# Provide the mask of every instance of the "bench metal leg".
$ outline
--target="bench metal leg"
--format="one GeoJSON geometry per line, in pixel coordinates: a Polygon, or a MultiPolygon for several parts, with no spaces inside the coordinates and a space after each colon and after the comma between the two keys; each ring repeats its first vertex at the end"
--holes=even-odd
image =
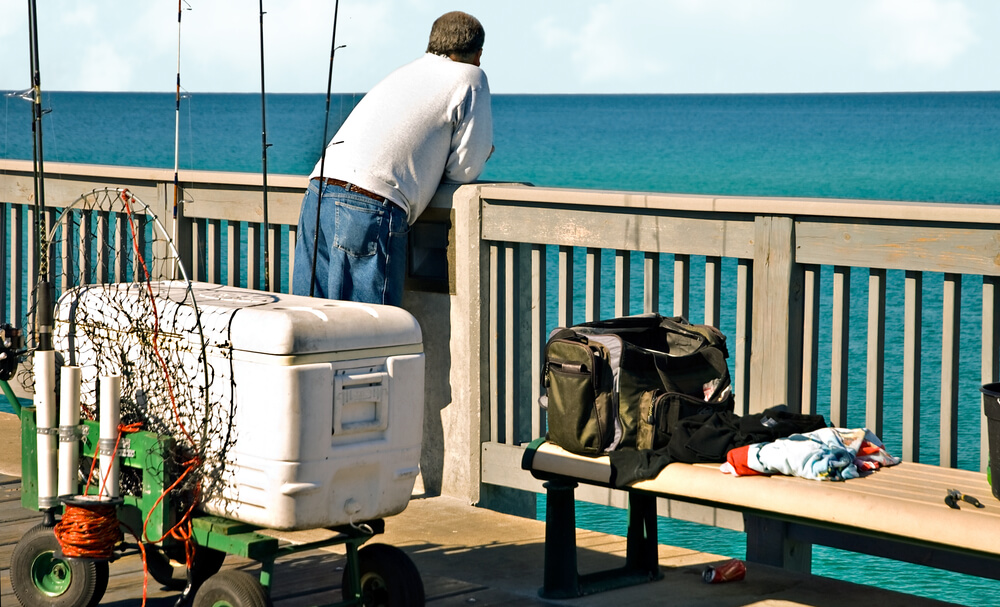
{"type": "Polygon", "coordinates": [[[656,497],[652,495],[629,492],[629,522],[627,534],[627,547],[626,568],[636,572],[646,573],[657,578],[660,574],[658,562],[658,541],[657,528],[656,497]]]}
{"type": "Polygon", "coordinates": [[[774,566],[801,573],[811,573],[811,559],[812,547],[810,543],[797,540],[790,537],[788,523],[781,521],[749,514],[744,514],[744,527],[747,537],[747,560],[753,562],[774,566]]]}
{"type": "Polygon", "coordinates": [[[562,599],[576,597],[657,580],[663,578],[658,563],[656,496],[630,492],[628,532],[626,542],[626,565],[622,567],[580,575],[578,569],[575,518],[575,505],[574,490],[578,483],[570,481],[550,481],[543,484],[547,491],[544,569],[544,586],[538,591],[541,597],[549,599],[562,599]]]}
{"type": "Polygon", "coordinates": [[[579,596],[579,580],[577,564],[574,490],[578,483],[572,482],[550,481],[543,484],[547,491],[546,498],[546,510],[544,562],[544,585],[538,594],[544,598],[566,598],[579,596]]]}

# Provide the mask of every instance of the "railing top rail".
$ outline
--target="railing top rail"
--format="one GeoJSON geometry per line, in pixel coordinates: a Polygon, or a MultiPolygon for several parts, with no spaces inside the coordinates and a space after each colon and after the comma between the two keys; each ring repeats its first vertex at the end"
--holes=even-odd
{"type": "Polygon", "coordinates": [[[516,202],[614,207],[649,210],[726,213],[762,215],[806,216],[921,221],[959,223],[1000,224],[1000,205],[896,201],[778,197],[748,197],[618,191],[541,187],[535,187],[522,184],[490,184],[481,186],[481,195],[485,202],[516,202]]]}
{"type": "MultiPolygon", "coordinates": [[[[726,213],[752,216],[765,215],[952,223],[1000,225],[1000,205],[905,201],[892,201],[754,196],[750,197],[538,187],[522,184],[482,183],[480,187],[481,196],[487,204],[505,202],[556,205],[579,205],[630,210],[726,213]]],[[[173,179],[173,169],[50,162],[45,164],[48,178],[78,178],[157,183],[170,183],[173,179]]],[[[186,187],[205,185],[253,188],[262,186],[262,175],[258,173],[186,170],[181,173],[182,184],[186,187]]],[[[269,186],[277,189],[304,190],[307,184],[305,175],[268,175],[269,186]]],[[[17,175],[31,175],[33,164],[29,160],[0,159],[0,174],[17,175]]]]}
{"type": "MultiPolygon", "coordinates": [[[[53,162],[45,162],[46,177],[84,177],[88,178],[99,177],[104,180],[145,181],[163,183],[173,183],[173,169],[53,162]]],[[[257,173],[189,170],[182,170],[180,175],[182,184],[186,186],[205,184],[253,187],[262,187],[262,175],[257,173]]],[[[306,189],[308,179],[303,175],[290,175],[268,174],[268,187],[306,189]]],[[[32,175],[33,170],[32,162],[27,160],[7,159],[0,159],[0,173],[32,175]]]]}

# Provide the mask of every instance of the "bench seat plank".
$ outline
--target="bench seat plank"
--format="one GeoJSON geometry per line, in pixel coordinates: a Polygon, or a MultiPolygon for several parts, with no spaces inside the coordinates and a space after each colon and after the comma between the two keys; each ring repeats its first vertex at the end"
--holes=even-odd
{"type": "MultiPolygon", "coordinates": [[[[984,473],[905,462],[896,466],[884,468],[865,477],[842,482],[818,481],[782,475],[737,477],[721,473],[718,464],[670,464],[655,478],[634,483],[630,488],[668,498],[699,503],[777,518],[879,537],[891,536],[901,541],[1000,556],[1000,502],[993,497],[984,473]],[[979,499],[986,507],[981,509],[962,501],[958,510],[948,507],[943,501],[949,489],[955,489],[979,499]]],[[[589,457],[572,454],[549,441],[536,445],[523,466],[538,476],[554,475],[576,481],[607,486],[610,482],[611,470],[609,457],[589,457]]]]}

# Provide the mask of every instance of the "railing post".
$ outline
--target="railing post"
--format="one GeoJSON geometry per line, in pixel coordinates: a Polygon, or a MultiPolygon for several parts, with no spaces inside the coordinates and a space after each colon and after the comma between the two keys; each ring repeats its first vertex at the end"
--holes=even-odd
{"type": "MultiPolygon", "coordinates": [[[[8,226],[10,219],[10,210],[12,205],[6,204],[0,204],[0,253],[10,258],[11,257],[7,250],[7,240],[8,226]]],[[[7,323],[7,301],[0,301],[0,323],[7,323]]],[[[6,264],[0,264],[0,284],[7,285],[7,268],[6,264]]]]}
{"type": "MultiPolygon", "coordinates": [[[[983,276],[982,295],[982,332],[981,355],[981,380],[983,384],[990,383],[1000,380],[1000,354],[997,347],[1000,342],[1000,276],[983,276]]],[[[984,411],[980,410],[980,470],[985,472],[989,459],[989,443],[987,421],[984,411]]]]}
{"type": "MultiPolygon", "coordinates": [[[[157,196],[156,201],[149,204],[150,208],[162,225],[168,237],[174,240],[173,232],[175,223],[172,214],[172,184],[158,183],[156,188],[157,196]]],[[[160,259],[168,259],[171,255],[165,242],[161,242],[157,239],[154,243],[153,256],[160,259]]],[[[156,263],[158,267],[152,270],[155,274],[152,279],[174,279],[174,269],[165,267],[156,263]],[[159,273],[168,273],[170,274],[163,276],[159,273]]],[[[100,281],[100,278],[95,277],[95,281],[100,281]]]]}
{"type": "Polygon", "coordinates": [[[22,250],[26,239],[24,220],[25,213],[23,204],[12,204],[10,215],[10,238],[8,298],[10,309],[9,320],[23,327],[25,312],[23,301],[25,290],[22,274],[26,260],[22,250]]]}
{"type": "Polygon", "coordinates": [[[530,387],[530,437],[540,437],[545,433],[544,414],[538,404],[542,389],[540,373],[535,370],[541,370],[544,347],[548,338],[545,332],[547,321],[546,308],[547,276],[546,249],[544,245],[532,245],[530,253],[531,257],[530,318],[530,358],[531,362],[529,375],[530,387]]]}
{"type": "Polygon", "coordinates": [[[440,261],[449,264],[447,289],[408,288],[404,293],[403,308],[412,313],[421,326],[425,356],[424,425],[421,473],[426,493],[453,496],[475,504],[481,501],[481,476],[482,444],[490,439],[490,351],[492,347],[488,316],[490,301],[489,244],[481,239],[481,202],[478,185],[458,186],[442,186],[418,222],[435,221],[447,231],[445,254],[440,261]]]}
{"type": "Polygon", "coordinates": [[[803,270],[801,265],[795,263],[795,245],[794,222],[792,217],[760,216],[755,221],[753,292],[753,309],[751,359],[751,378],[749,412],[758,412],[775,405],[786,404],[792,411],[799,411],[801,404],[803,289],[803,270]]]}
{"type": "MultiPolygon", "coordinates": [[[[500,402],[503,413],[503,437],[501,442],[514,445],[531,440],[531,418],[525,403],[530,403],[531,367],[522,362],[532,360],[530,310],[532,302],[530,246],[514,242],[502,248],[504,273],[498,282],[502,284],[503,308],[503,334],[497,336],[503,347],[499,354],[503,360],[501,385],[495,386],[502,398],[500,402]]],[[[497,435],[494,428],[490,434],[497,435]]]]}
{"type": "Polygon", "coordinates": [[[751,376],[750,372],[751,364],[753,303],[752,299],[753,289],[753,264],[751,259],[739,259],[737,269],[736,337],[732,344],[732,361],[731,365],[733,385],[736,400],[735,412],[740,415],[745,415],[749,412],[751,376]]]}
{"type": "Polygon", "coordinates": [[[944,277],[942,301],[942,330],[940,426],[940,442],[939,465],[943,467],[958,467],[958,425],[959,381],[961,350],[961,305],[962,275],[955,273],[945,273],[944,277]]]}
{"type": "MultiPolygon", "coordinates": [[[[160,197],[163,202],[160,217],[166,218],[165,227],[171,234],[182,265],[190,273],[193,267],[193,245],[191,237],[191,231],[192,221],[184,216],[183,188],[177,194],[178,201],[175,216],[173,204],[174,197],[173,184],[164,184],[160,190],[164,194],[160,197]]],[[[179,278],[179,273],[175,269],[176,274],[175,278],[179,278]]]]}
{"type": "Polygon", "coordinates": [[[886,296],[886,288],[887,273],[885,269],[873,268],[869,270],[867,356],[865,426],[879,436],[883,434],[883,420],[885,369],[886,296]]]}
{"type": "MultiPolygon", "coordinates": [[[[923,287],[923,272],[907,270],[905,274],[904,283],[904,337],[902,395],[902,450],[900,454],[905,462],[920,462],[921,376],[922,343],[923,287]]],[[[985,415],[982,427],[985,431],[985,415]]]]}
{"type": "Polygon", "coordinates": [[[601,277],[603,261],[603,251],[597,247],[588,247],[586,251],[585,284],[585,318],[587,322],[599,320],[602,318],[601,313],[602,298],[601,285],[601,277]]]}
{"type": "Polygon", "coordinates": [[[816,414],[818,393],[817,381],[819,364],[819,333],[821,309],[821,274],[820,265],[803,265],[804,302],[803,307],[803,375],[801,413],[816,414]]]}

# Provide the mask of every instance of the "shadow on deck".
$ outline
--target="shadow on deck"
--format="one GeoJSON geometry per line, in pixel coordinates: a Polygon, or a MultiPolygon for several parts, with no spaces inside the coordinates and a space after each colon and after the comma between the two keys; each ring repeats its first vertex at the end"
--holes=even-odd
{"type": "MultiPolygon", "coordinates": [[[[749,563],[746,581],[711,586],[701,581],[702,568],[720,557],[679,548],[660,545],[660,562],[665,574],[661,581],[582,598],[549,602],[536,596],[542,579],[544,523],[472,507],[452,497],[415,498],[404,512],[386,521],[386,533],[371,540],[395,545],[408,553],[422,574],[428,603],[438,606],[532,605],[565,604],[574,607],[662,603],[696,607],[839,607],[846,604],[876,604],[880,607],[929,607],[949,604],[809,575],[796,574],[749,563]]],[[[275,605],[295,607],[340,601],[340,582],[345,561],[341,547],[307,552],[276,562],[273,595],[275,605]]],[[[13,547],[22,534],[40,521],[38,514],[19,507],[20,480],[10,476],[0,476],[0,605],[17,604],[10,587],[8,568],[13,547]]],[[[129,556],[111,564],[109,586],[101,605],[124,607],[140,605],[142,594],[142,564],[139,556],[129,556]]],[[[586,531],[578,531],[580,572],[620,566],[624,561],[625,538],[586,531]]],[[[148,607],[172,607],[178,594],[150,580],[147,603],[148,607]]],[[[256,562],[229,556],[224,567],[257,571],[256,562]]]]}

